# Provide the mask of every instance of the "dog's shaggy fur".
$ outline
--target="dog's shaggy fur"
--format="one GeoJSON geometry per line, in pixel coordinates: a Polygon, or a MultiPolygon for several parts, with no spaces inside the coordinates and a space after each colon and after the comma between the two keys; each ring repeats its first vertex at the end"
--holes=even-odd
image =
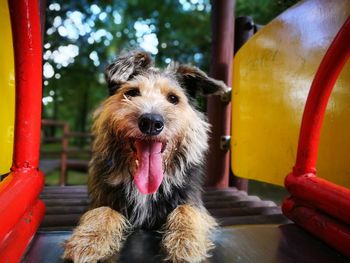
{"type": "Polygon", "coordinates": [[[162,247],[167,255],[168,260],[174,262],[199,262],[208,256],[208,250],[214,246],[210,239],[210,234],[216,225],[215,221],[207,212],[202,203],[201,196],[203,176],[202,167],[207,149],[209,126],[204,115],[193,106],[191,97],[200,92],[205,95],[223,91],[227,88],[224,83],[210,78],[197,68],[183,65],[172,65],[164,70],[154,68],[148,54],[140,51],[125,53],[107,67],[105,74],[111,96],[96,110],[93,128],[94,141],[93,152],[88,180],[88,187],[91,200],[91,210],[84,215],[72,236],[65,244],[64,258],[72,259],[76,262],[94,262],[107,259],[113,254],[117,254],[128,231],[134,228],[163,230],[162,247]],[[139,162],[135,147],[136,141],[156,141],[162,144],[161,158],[162,162],[163,179],[156,192],[143,195],[135,182],[134,174],[139,162]],[[159,134],[146,134],[140,131],[139,117],[145,114],[156,114],[164,119],[164,127],[159,134]]]}

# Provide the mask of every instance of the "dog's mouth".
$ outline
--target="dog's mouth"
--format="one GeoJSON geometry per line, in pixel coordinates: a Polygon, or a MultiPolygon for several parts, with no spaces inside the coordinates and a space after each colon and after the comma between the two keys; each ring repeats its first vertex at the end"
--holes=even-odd
{"type": "Polygon", "coordinates": [[[163,159],[162,154],[166,147],[166,143],[160,141],[152,140],[132,139],[131,142],[131,149],[135,152],[136,160],[136,167],[133,172],[134,181],[139,191],[143,194],[151,194],[156,192],[162,182],[163,178],[163,159]]]}

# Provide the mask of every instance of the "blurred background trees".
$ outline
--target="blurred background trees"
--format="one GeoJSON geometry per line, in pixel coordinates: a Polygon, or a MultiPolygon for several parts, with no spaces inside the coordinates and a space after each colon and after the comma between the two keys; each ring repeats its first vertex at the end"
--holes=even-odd
{"type": "MultiPolygon", "coordinates": [[[[210,18],[211,6],[209,0],[159,0],[155,1],[141,0],[105,0],[97,1],[83,0],[79,1],[69,0],[52,0],[47,2],[46,22],[44,37],[44,63],[43,70],[44,74],[43,97],[43,118],[68,121],[72,130],[84,132],[89,131],[91,119],[91,113],[98,103],[108,95],[103,76],[104,67],[124,49],[142,48],[154,55],[158,66],[165,66],[173,60],[185,63],[191,63],[205,70],[209,69],[211,45],[211,27],[210,18]]],[[[298,0],[237,0],[236,7],[236,16],[249,15],[253,17],[258,24],[265,24],[298,0]]]]}

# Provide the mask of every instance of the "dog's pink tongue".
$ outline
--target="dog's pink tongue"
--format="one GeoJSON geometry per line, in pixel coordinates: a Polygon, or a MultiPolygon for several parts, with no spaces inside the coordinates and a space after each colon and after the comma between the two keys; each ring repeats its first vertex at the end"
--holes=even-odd
{"type": "Polygon", "coordinates": [[[149,194],[153,193],[157,191],[163,179],[162,160],[161,152],[162,146],[162,142],[137,140],[135,143],[138,158],[139,162],[138,166],[134,174],[134,180],[137,187],[142,194],[149,194]]]}

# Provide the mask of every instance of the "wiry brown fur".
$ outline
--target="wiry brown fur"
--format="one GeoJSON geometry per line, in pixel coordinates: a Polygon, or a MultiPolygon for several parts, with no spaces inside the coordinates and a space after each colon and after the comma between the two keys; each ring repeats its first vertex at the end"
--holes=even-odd
{"type": "Polygon", "coordinates": [[[130,227],[130,226],[126,218],[117,212],[108,207],[99,207],[85,213],[80,220],[79,225],[74,231],[72,237],[67,241],[64,244],[65,251],[63,257],[72,260],[77,263],[96,262],[99,260],[106,260],[111,257],[112,257],[115,251],[119,251],[125,238],[127,231],[130,227]]]}
{"type": "Polygon", "coordinates": [[[208,251],[215,246],[209,237],[210,232],[215,228],[216,224],[215,220],[207,214],[207,212],[199,209],[192,205],[179,205],[168,217],[168,219],[165,225],[165,230],[162,243],[164,248],[168,253],[168,259],[172,262],[201,262],[204,258],[208,256],[208,251]]]}
{"type": "MultiPolygon", "coordinates": [[[[94,117],[93,134],[95,138],[93,145],[93,155],[90,165],[88,184],[92,209],[104,206],[109,207],[123,215],[134,228],[155,229],[160,229],[165,226],[163,245],[170,259],[175,262],[197,262],[203,259],[208,255],[208,251],[212,246],[209,236],[216,224],[214,219],[209,216],[203,206],[201,198],[202,172],[202,166],[208,146],[208,138],[209,126],[204,115],[197,110],[192,104],[189,94],[193,95],[199,92],[207,94],[225,90],[226,86],[221,82],[209,78],[206,74],[194,67],[179,65],[173,65],[162,71],[152,67],[152,62],[147,53],[135,51],[121,56],[108,67],[105,74],[110,90],[111,95],[96,111],[94,117]],[[141,194],[135,186],[132,175],[137,163],[132,145],[134,139],[162,141],[166,147],[162,154],[164,178],[157,192],[149,195],[141,194]],[[152,136],[145,135],[138,129],[138,120],[141,115],[146,113],[159,114],[164,118],[164,128],[160,134],[152,136]],[[141,93],[137,96],[127,96],[129,90],[137,88],[141,93]],[[169,95],[175,95],[180,100],[175,105],[169,101],[169,95]]],[[[90,236],[83,231],[90,228],[84,224],[93,223],[82,220],[68,244],[79,240],[92,244],[96,239],[89,240],[90,236]]],[[[80,249],[73,246],[66,246],[66,259],[76,254],[73,250],[80,249]]],[[[116,248],[107,242],[104,246],[113,247],[116,254],[120,248],[120,242],[116,248]]],[[[101,225],[105,221],[114,219],[102,218],[101,225]]],[[[111,226],[106,222],[107,228],[111,226]]],[[[120,236],[120,241],[125,237],[120,236]]]]}

